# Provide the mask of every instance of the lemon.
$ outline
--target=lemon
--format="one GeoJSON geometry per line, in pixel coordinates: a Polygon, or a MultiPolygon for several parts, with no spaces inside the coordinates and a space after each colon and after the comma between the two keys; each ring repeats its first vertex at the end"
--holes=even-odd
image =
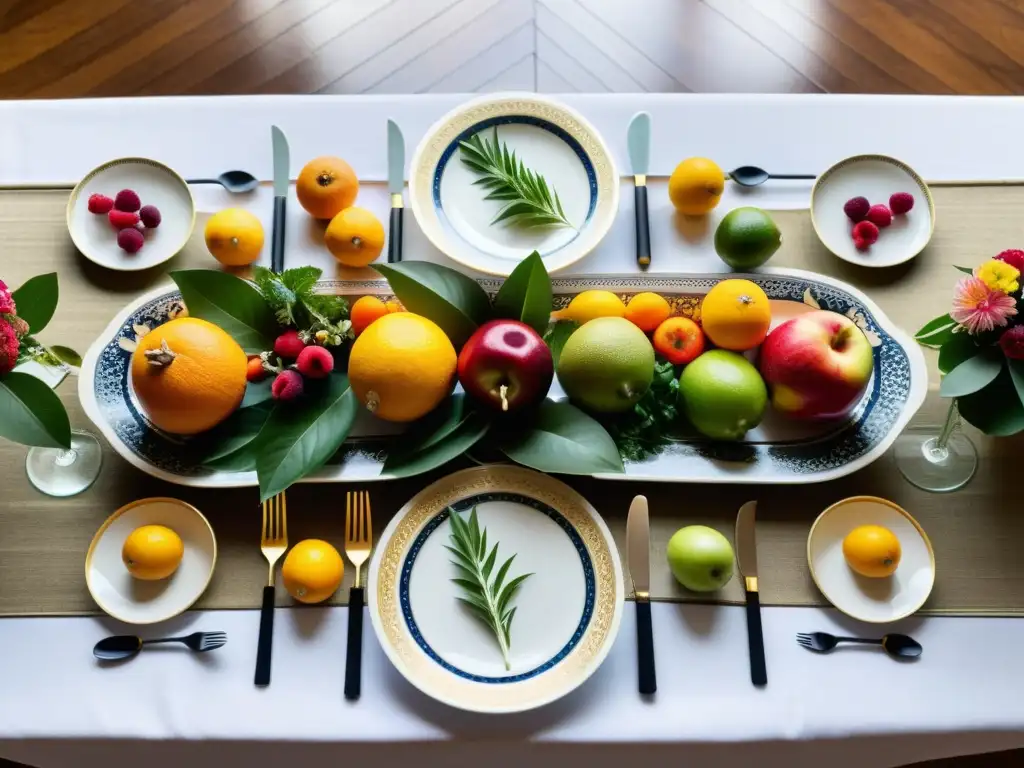
{"type": "Polygon", "coordinates": [[[782,238],[781,233],[771,216],[762,209],[753,207],[741,207],[732,210],[724,217],[716,229],[714,241],[716,251],[721,259],[735,270],[749,270],[763,265],[781,246],[782,238]]]}
{"type": "Polygon", "coordinates": [[[556,319],[575,321],[581,325],[597,318],[608,317],[624,317],[626,313],[626,307],[621,298],[608,290],[587,290],[574,297],[566,308],[553,314],[556,319]]]}
{"type": "Polygon", "coordinates": [[[183,554],[183,543],[177,533],[169,528],[161,525],[144,525],[132,531],[126,539],[122,549],[122,560],[132,576],[141,580],[161,580],[173,574],[180,564],[183,554]]]}
{"type": "Polygon", "coordinates": [[[364,267],[371,263],[381,254],[385,241],[385,231],[379,219],[371,212],[365,209],[353,206],[342,210],[332,219],[325,232],[325,244],[337,261],[344,266],[353,267],[364,267]]]}
{"type": "Polygon", "coordinates": [[[258,259],[264,243],[264,231],[260,220],[249,211],[239,208],[228,208],[215,213],[207,222],[204,232],[205,242],[210,253],[222,264],[229,266],[244,266],[252,263],[258,259]]]}
{"type": "Polygon", "coordinates": [[[575,331],[566,342],[559,358],[557,373],[559,381],[571,400],[595,411],[612,413],[629,410],[647,391],[652,383],[655,360],[654,350],[645,334],[631,322],[618,316],[593,319],[575,331]]]}
{"type": "Polygon", "coordinates": [[[282,577],[285,588],[293,598],[304,603],[317,603],[329,599],[341,584],[344,573],[344,562],[337,550],[328,542],[317,539],[308,539],[296,543],[288,553],[282,566],[282,577]]]}
{"type": "Polygon", "coordinates": [[[724,191],[725,175],[720,166],[708,158],[694,157],[683,160],[674,170],[669,181],[669,196],[676,209],[681,213],[687,215],[705,215],[717,206],[724,191]]]}
{"type": "Polygon", "coordinates": [[[877,578],[890,576],[898,567],[901,557],[901,545],[895,534],[887,528],[877,525],[863,525],[853,529],[843,540],[843,553],[849,567],[862,576],[877,578]]]}

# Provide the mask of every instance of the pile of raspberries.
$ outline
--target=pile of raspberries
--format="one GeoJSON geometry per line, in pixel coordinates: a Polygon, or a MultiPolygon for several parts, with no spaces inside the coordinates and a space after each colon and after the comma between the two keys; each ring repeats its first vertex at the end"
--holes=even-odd
{"type": "Polygon", "coordinates": [[[914,207],[914,196],[907,192],[897,192],[890,196],[889,205],[879,204],[872,205],[864,196],[854,197],[845,203],[844,212],[854,224],[851,234],[856,248],[861,251],[866,250],[879,239],[880,229],[890,226],[894,215],[904,215],[914,207]]]}
{"type": "Polygon", "coordinates": [[[144,244],[143,229],[155,229],[161,222],[161,212],[153,205],[142,205],[139,195],[131,189],[122,189],[113,199],[100,193],[93,193],[88,200],[88,209],[92,214],[107,215],[110,223],[117,232],[117,245],[131,255],[141,250],[144,244]]]}

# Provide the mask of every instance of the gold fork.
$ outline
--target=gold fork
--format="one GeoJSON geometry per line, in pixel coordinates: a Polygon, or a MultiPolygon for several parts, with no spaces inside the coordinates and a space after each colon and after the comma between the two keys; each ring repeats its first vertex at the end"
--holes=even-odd
{"type": "Polygon", "coordinates": [[[255,676],[254,683],[258,686],[267,686],[270,682],[271,658],[275,593],[275,565],[287,548],[287,508],[285,492],[281,492],[262,503],[261,551],[269,563],[268,585],[264,587],[261,613],[255,676]]]}
{"type": "Polygon", "coordinates": [[[364,588],[360,579],[362,567],[370,556],[372,537],[371,505],[368,490],[359,492],[348,492],[346,496],[346,518],[345,553],[356,569],[354,584],[350,591],[347,653],[344,692],[345,698],[351,700],[358,699],[360,695],[361,680],[362,620],[364,597],[364,588]]]}

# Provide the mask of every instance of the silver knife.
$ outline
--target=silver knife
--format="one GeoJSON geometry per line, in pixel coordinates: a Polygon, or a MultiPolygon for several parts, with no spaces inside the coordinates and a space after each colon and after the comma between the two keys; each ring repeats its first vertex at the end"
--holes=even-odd
{"type": "Polygon", "coordinates": [[[629,509],[626,531],[628,566],[633,585],[636,608],[637,630],[639,693],[644,694],[653,694],[656,690],[656,678],[650,598],[650,545],[648,503],[646,497],[639,495],[633,499],[629,509]]]}
{"type": "Polygon", "coordinates": [[[735,537],[739,570],[744,579],[751,678],[754,686],[763,686],[767,684],[767,678],[760,610],[758,580],[755,521],[757,501],[750,501],[742,506],[737,514],[735,537]]]}
{"type": "Polygon", "coordinates": [[[399,126],[390,118],[387,123],[388,185],[391,201],[390,231],[388,241],[388,263],[401,261],[402,252],[404,204],[403,200],[405,153],[404,139],[399,126]]]}
{"type": "Polygon", "coordinates": [[[636,255],[637,263],[643,270],[650,265],[651,255],[646,178],[649,169],[651,134],[651,124],[650,115],[645,112],[639,112],[632,119],[627,130],[627,143],[635,187],[635,219],[636,255]]]}
{"type": "Polygon", "coordinates": [[[271,248],[271,269],[275,272],[283,272],[284,266],[285,218],[287,197],[290,185],[290,158],[288,142],[283,132],[276,126],[271,126],[273,161],[273,177],[274,201],[271,248]]]}

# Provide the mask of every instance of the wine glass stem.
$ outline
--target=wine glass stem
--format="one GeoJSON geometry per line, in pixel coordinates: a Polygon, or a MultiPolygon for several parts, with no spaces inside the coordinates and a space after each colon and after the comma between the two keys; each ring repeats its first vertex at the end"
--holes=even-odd
{"type": "Polygon", "coordinates": [[[950,404],[945,422],[934,446],[935,450],[940,451],[945,451],[950,438],[958,422],[958,417],[957,400],[953,399],[950,404]]]}
{"type": "Polygon", "coordinates": [[[69,448],[60,451],[55,458],[55,465],[62,467],[66,467],[72,465],[77,460],[78,456],[77,452],[73,449],[69,448]]]}

